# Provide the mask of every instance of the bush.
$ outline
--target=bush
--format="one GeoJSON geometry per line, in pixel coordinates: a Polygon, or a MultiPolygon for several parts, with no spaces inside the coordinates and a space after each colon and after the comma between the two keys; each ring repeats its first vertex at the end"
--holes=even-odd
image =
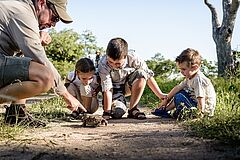
{"type": "MultiPolygon", "coordinates": [[[[218,78],[212,79],[213,84],[215,88],[217,95],[217,104],[214,117],[210,118],[206,117],[192,120],[193,119],[187,119],[184,121],[178,121],[182,126],[190,130],[197,136],[205,138],[216,139],[223,141],[228,142],[240,143],[240,84],[240,79],[232,77],[226,79],[222,78],[218,78]]],[[[145,104],[151,108],[155,108],[158,103],[159,105],[159,100],[147,86],[141,99],[141,103],[145,104]]],[[[158,77],[156,80],[159,86],[164,93],[168,93],[174,86],[178,84],[182,80],[169,80],[158,77]]]]}
{"type": "MultiPolygon", "coordinates": [[[[148,107],[153,108],[155,108],[159,103],[160,102],[158,97],[156,97],[154,93],[153,93],[149,87],[146,87],[144,91],[143,96],[141,98],[141,103],[148,107]]],[[[156,77],[155,79],[158,85],[163,93],[167,93],[176,85],[180,83],[180,80],[174,79],[175,80],[171,80],[164,78],[160,77],[156,77]]]]}
{"type": "Polygon", "coordinates": [[[199,119],[195,121],[187,121],[183,123],[183,127],[184,126],[193,131],[194,134],[200,137],[215,139],[222,140],[220,141],[239,143],[240,141],[240,109],[239,105],[240,101],[240,93],[239,95],[240,87],[240,80],[235,78],[229,78],[226,84],[226,79],[220,78],[218,78],[213,81],[217,94],[217,104],[215,114],[213,118],[207,118],[199,119]]]}
{"type": "Polygon", "coordinates": [[[65,78],[69,71],[73,71],[75,68],[75,63],[77,62],[60,62],[54,61],[52,62],[55,67],[58,71],[62,78],[62,79],[66,79],[65,78]]]}

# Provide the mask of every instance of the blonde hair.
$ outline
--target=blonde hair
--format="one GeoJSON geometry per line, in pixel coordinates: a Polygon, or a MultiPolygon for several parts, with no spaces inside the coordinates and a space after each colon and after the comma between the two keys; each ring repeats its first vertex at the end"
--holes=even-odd
{"type": "Polygon", "coordinates": [[[198,51],[191,48],[186,48],[188,49],[183,50],[179,56],[178,55],[175,61],[178,63],[180,63],[187,62],[188,66],[190,66],[196,64],[200,66],[201,64],[201,57],[198,51]]]}

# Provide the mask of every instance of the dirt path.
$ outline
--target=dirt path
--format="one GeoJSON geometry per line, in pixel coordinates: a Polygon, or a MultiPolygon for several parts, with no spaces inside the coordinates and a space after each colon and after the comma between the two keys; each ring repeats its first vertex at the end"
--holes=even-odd
{"type": "MultiPolygon", "coordinates": [[[[75,159],[79,160],[86,159],[158,159],[168,160],[177,159],[183,160],[188,159],[200,160],[207,159],[240,159],[240,150],[239,146],[230,146],[212,141],[194,137],[177,125],[175,121],[171,119],[161,119],[149,114],[151,112],[148,109],[144,108],[145,113],[148,113],[146,120],[137,120],[124,118],[119,120],[110,120],[108,126],[103,126],[95,128],[83,128],[80,121],[66,122],[67,121],[51,122],[46,128],[36,129],[28,129],[20,136],[13,141],[4,141],[0,142],[0,159],[8,160],[9,159],[40,160],[60,160],[75,159]]],[[[103,113],[100,109],[97,114],[103,113]]]]}

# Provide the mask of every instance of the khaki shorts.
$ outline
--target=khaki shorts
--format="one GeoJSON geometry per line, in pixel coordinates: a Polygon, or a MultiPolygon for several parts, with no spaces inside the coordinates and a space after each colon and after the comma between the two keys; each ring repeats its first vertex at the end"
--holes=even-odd
{"type": "Polygon", "coordinates": [[[140,69],[138,69],[128,76],[125,84],[114,84],[113,82],[113,100],[117,100],[125,104],[126,106],[126,101],[125,97],[131,95],[131,89],[133,84],[136,80],[140,78],[145,78],[143,79],[147,80],[147,74],[144,70],[140,69]]]}
{"type": "Polygon", "coordinates": [[[31,59],[32,58],[24,57],[7,56],[0,54],[0,88],[8,85],[15,82],[20,81],[25,81],[29,80],[29,67],[31,59]]]}

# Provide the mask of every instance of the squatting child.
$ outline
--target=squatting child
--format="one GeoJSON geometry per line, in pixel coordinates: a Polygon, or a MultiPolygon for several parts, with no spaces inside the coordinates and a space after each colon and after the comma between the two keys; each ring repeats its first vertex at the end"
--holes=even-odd
{"type": "Polygon", "coordinates": [[[114,38],[109,41],[106,51],[106,55],[102,57],[99,63],[99,74],[101,78],[101,83],[103,95],[103,110],[104,108],[103,116],[105,119],[114,118],[120,118],[124,115],[127,110],[125,96],[131,94],[129,107],[128,112],[128,118],[143,119],[147,118],[145,114],[139,110],[139,102],[144,90],[146,83],[159,99],[163,99],[166,95],[162,93],[155,80],[153,76],[154,74],[147,66],[145,62],[139,59],[136,55],[132,53],[128,53],[128,43],[124,39],[120,38],[114,38]]]}
{"type": "Polygon", "coordinates": [[[204,115],[213,116],[216,104],[216,95],[215,90],[209,78],[208,78],[200,71],[201,65],[201,57],[198,51],[190,48],[186,48],[188,49],[182,51],[182,52],[176,59],[176,64],[179,69],[181,73],[185,78],[181,83],[176,86],[168,93],[167,98],[161,104],[160,108],[155,109],[153,113],[154,115],[166,117],[170,117],[168,111],[173,110],[171,109],[177,108],[173,114],[174,118],[178,118],[179,114],[184,106],[188,108],[196,107],[200,111],[202,116],[204,115]]]}
{"type": "Polygon", "coordinates": [[[79,100],[81,104],[81,106],[79,106],[78,110],[73,112],[72,116],[76,118],[79,114],[84,112],[91,113],[92,113],[96,112],[99,106],[97,98],[97,93],[98,93],[100,89],[100,85],[98,82],[98,78],[99,78],[96,74],[95,68],[94,64],[91,59],[87,58],[80,58],[82,59],[78,60],[75,66],[75,71],[73,71],[69,72],[65,80],[65,85],[70,94],[71,94],[79,100]]]}

